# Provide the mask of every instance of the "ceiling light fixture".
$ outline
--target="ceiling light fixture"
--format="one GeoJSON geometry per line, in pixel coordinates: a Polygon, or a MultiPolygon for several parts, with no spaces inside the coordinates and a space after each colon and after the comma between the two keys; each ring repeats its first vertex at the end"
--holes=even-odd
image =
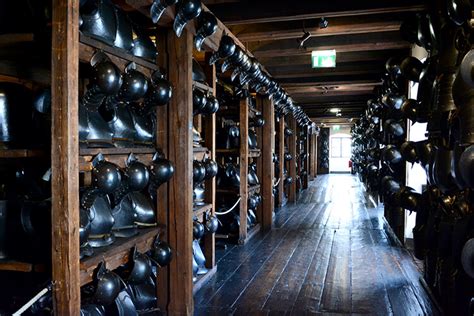
{"type": "Polygon", "coordinates": [[[341,110],[338,108],[331,108],[329,111],[329,112],[334,113],[339,113],[341,110]]]}
{"type": "Polygon", "coordinates": [[[299,38],[297,40],[300,49],[303,48],[304,48],[304,43],[312,36],[310,32],[305,30],[305,22],[303,19],[303,35],[299,38]]]}
{"type": "Polygon", "coordinates": [[[304,43],[311,37],[311,33],[307,31],[304,31],[303,35],[299,38],[298,37],[297,41],[299,44],[299,48],[303,48],[304,47],[304,43]]]}
{"type": "Polygon", "coordinates": [[[327,28],[329,24],[329,23],[323,16],[320,20],[319,25],[321,29],[327,28]]]}

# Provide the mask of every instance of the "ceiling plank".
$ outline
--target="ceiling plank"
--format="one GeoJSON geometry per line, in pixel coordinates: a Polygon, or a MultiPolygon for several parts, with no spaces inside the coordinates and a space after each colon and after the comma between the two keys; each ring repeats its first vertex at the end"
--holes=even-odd
{"type": "MultiPolygon", "coordinates": [[[[407,56],[410,50],[383,50],[381,51],[339,52],[337,52],[336,61],[338,63],[355,62],[378,61],[385,61],[394,56],[407,56]]],[[[263,57],[258,60],[267,67],[277,66],[294,65],[303,65],[311,63],[311,58],[307,55],[294,55],[290,56],[263,57]]]]}
{"type": "MultiPolygon", "coordinates": [[[[363,34],[398,31],[401,24],[401,20],[395,20],[391,17],[382,16],[375,19],[356,19],[352,18],[335,19],[330,21],[329,27],[325,28],[321,28],[317,25],[313,26],[306,26],[305,31],[310,32],[312,37],[322,37],[338,35],[363,34]]],[[[242,42],[249,42],[300,38],[303,33],[301,22],[291,28],[288,22],[275,24],[271,23],[265,24],[259,24],[253,27],[249,26],[239,31],[231,29],[242,42]]]]}
{"type": "Polygon", "coordinates": [[[317,1],[272,1],[266,0],[255,1],[248,0],[237,3],[230,3],[211,6],[211,10],[227,25],[233,25],[255,23],[263,23],[309,19],[324,17],[335,17],[364,15],[381,14],[403,12],[416,12],[424,10],[426,8],[422,1],[418,0],[400,0],[396,1],[388,0],[380,0],[376,1],[370,0],[349,1],[345,0],[317,1]]]}
{"type": "Polygon", "coordinates": [[[385,33],[374,33],[369,36],[365,34],[360,34],[344,36],[332,36],[327,38],[323,41],[317,38],[312,38],[305,42],[305,47],[299,49],[297,41],[291,39],[274,41],[256,42],[248,46],[257,58],[270,57],[287,56],[310,55],[313,50],[326,50],[335,49],[337,53],[357,52],[366,51],[373,51],[407,49],[411,47],[410,43],[403,40],[398,32],[387,32],[385,33]]]}
{"type": "Polygon", "coordinates": [[[385,63],[375,62],[373,63],[351,63],[341,64],[334,68],[312,68],[311,65],[284,66],[280,67],[269,67],[268,70],[276,79],[287,78],[318,76],[324,77],[348,75],[367,74],[379,74],[383,72],[385,63]]]}

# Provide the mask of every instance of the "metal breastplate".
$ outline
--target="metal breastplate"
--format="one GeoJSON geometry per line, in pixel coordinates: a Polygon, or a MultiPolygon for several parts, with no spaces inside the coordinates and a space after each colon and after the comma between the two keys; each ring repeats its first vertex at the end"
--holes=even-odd
{"type": "Polygon", "coordinates": [[[98,112],[87,112],[88,120],[89,132],[87,136],[87,142],[89,147],[113,147],[112,139],[113,133],[111,129],[107,123],[103,118],[98,112]]]}
{"type": "Polygon", "coordinates": [[[135,129],[135,142],[140,145],[151,146],[153,145],[154,134],[155,124],[152,118],[150,118],[150,115],[143,115],[136,111],[130,111],[135,129]]]}
{"type": "Polygon", "coordinates": [[[80,315],[83,316],[104,316],[106,315],[106,311],[104,306],[96,304],[87,304],[82,306],[81,305],[80,315]]]}
{"type": "Polygon", "coordinates": [[[86,35],[111,45],[113,45],[115,40],[117,29],[117,24],[114,7],[109,0],[98,0],[94,1],[89,1],[82,10],[81,17],[83,22],[80,30],[86,35]],[[84,12],[87,8],[91,12],[84,12]]]}
{"type": "Polygon", "coordinates": [[[205,266],[206,262],[206,260],[201,248],[198,240],[194,240],[193,243],[193,255],[196,262],[198,266],[198,269],[197,274],[200,275],[205,274],[209,271],[208,270],[205,266]]]}
{"type": "Polygon", "coordinates": [[[88,115],[86,109],[80,103],[79,108],[79,139],[80,145],[86,144],[90,130],[89,127],[88,119],[88,115]]]}
{"type": "Polygon", "coordinates": [[[109,201],[107,200],[105,196],[99,195],[93,190],[85,192],[81,200],[81,206],[85,209],[89,211],[89,216],[91,220],[91,229],[89,237],[89,244],[93,247],[101,247],[109,245],[113,243],[115,239],[112,229],[114,225],[114,217],[112,216],[112,212],[109,201]]]}
{"type": "Polygon", "coordinates": [[[156,215],[155,210],[152,204],[150,199],[146,197],[143,193],[137,192],[132,192],[128,194],[128,195],[132,203],[134,211],[136,215],[136,224],[139,226],[148,226],[156,224],[156,215]]]}
{"type": "Polygon", "coordinates": [[[193,192],[193,199],[194,205],[198,206],[202,206],[205,204],[204,200],[205,196],[205,192],[204,188],[200,185],[197,185],[193,192]]]}
{"type": "Polygon", "coordinates": [[[132,26],[129,20],[123,11],[115,7],[115,11],[117,23],[117,29],[114,44],[114,46],[121,48],[127,51],[131,50],[133,47],[133,33],[132,26]]]}
{"type": "Polygon", "coordinates": [[[138,285],[128,285],[129,290],[132,295],[133,302],[136,308],[141,311],[151,309],[156,307],[156,300],[157,302],[156,293],[156,288],[154,283],[151,277],[150,277],[147,283],[138,285]]]}
{"type": "Polygon", "coordinates": [[[457,189],[457,187],[452,176],[452,161],[454,157],[454,151],[440,147],[437,149],[434,164],[434,170],[433,168],[434,175],[434,179],[440,190],[444,193],[449,193],[457,189]]]}
{"type": "Polygon", "coordinates": [[[80,238],[80,258],[83,258],[84,256],[88,256],[92,255],[93,251],[91,247],[88,243],[88,239],[90,234],[91,228],[91,222],[89,216],[88,211],[83,208],[80,208],[80,226],[79,230],[80,238]]]}
{"type": "Polygon", "coordinates": [[[112,229],[116,237],[123,237],[127,238],[138,234],[137,226],[135,223],[136,219],[136,215],[134,211],[131,199],[126,195],[115,207],[112,211],[113,216],[115,222],[112,229]]]}
{"type": "Polygon", "coordinates": [[[136,136],[136,132],[132,117],[129,110],[124,103],[120,103],[113,109],[112,120],[108,122],[109,127],[113,132],[113,141],[116,147],[132,147],[136,136]]]}
{"type": "Polygon", "coordinates": [[[138,315],[137,309],[133,302],[131,295],[124,289],[120,292],[115,300],[114,304],[112,304],[106,307],[106,315],[129,316],[133,316],[138,315]]]}
{"type": "Polygon", "coordinates": [[[156,60],[157,53],[157,49],[154,44],[149,37],[145,35],[140,32],[140,33],[135,34],[138,36],[134,39],[133,43],[133,47],[132,51],[133,55],[155,62],[156,60]]]}
{"type": "Polygon", "coordinates": [[[256,149],[258,145],[257,144],[257,138],[256,134],[253,130],[249,130],[248,139],[249,148],[252,149],[256,149]]]}

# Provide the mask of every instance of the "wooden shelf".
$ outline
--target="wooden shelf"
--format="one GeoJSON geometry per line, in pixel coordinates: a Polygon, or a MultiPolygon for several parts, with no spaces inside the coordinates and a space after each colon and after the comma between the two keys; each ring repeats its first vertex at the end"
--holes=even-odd
{"type": "Polygon", "coordinates": [[[1,149],[0,152],[0,158],[32,158],[41,157],[45,156],[45,151],[40,149],[1,149]]]}
{"type": "Polygon", "coordinates": [[[193,159],[200,160],[200,161],[205,159],[203,158],[207,155],[211,156],[211,153],[209,149],[205,147],[193,147],[193,159]]]}
{"type": "Polygon", "coordinates": [[[130,250],[136,245],[137,250],[143,253],[150,249],[156,237],[163,230],[163,226],[159,226],[145,229],[140,229],[138,235],[130,238],[117,238],[115,242],[110,246],[94,249],[94,254],[92,257],[88,257],[82,260],[80,264],[80,280],[81,286],[91,282],[93,279],[94,272],[97,267],[102,261],[106,262],[107,269],[111,270],[115,269],[129,261],[130,250]]]}
{"type": "Polygon", "coordinates": [[[205,205],[194,208],[193,209],[193,215],[196,216],[200,216],[200,215],[205,213],[211,210],[212,210],[212,204],[205,204],[205,205]]]}
{"type": "Polygon", "coordinates": [[[94,156],[100,153],[104,155],[129,155],[130,153],[139,154],[152,154],[156,153],[157,150],[155,148],[143,147],[134,147],[132,148],[80,148],[79,152],[81,156],[94,156]]]}
{"type": "MultiPolygon", "coordinates": [[[[216,149],[216,153],[218,154],[227,155],[240,155],[240,149],[216,149]]],[[[251,158],[257,158],[261,156],[261,150],[259,149],[250,149],[249,151],[249,155],[247,155],[251,158]]]]}
{"type": "Polygon", "coordinates": [[[193,81],[193,86],[203,91],[207,92],[211,94],[214,94],[214,89],[211,87],[207,85],[197,81],[193,81]]]}
{"type": "Polygon", "coordinates": [[[193,295],[197,293],[203,286],[204,285],[214,276],[217,271],[217,266],[214,266],[213,268],[208,271],[209,272],[203,275],[199,276],[198,275],[198,279],[194,284],[193,291],[193,295]]]}
{"type": "MultiPolygon", "coordinates": [[[[233,193],[239,195],[240,191],[239,188],[218,188],[217,191],[219,193],[233,193]]],[[[255,185],[253,186],[249,186],[248,190],[248,194],[251,195],[255,193],[256,191],[260,190],[260,185],[255,185]]]]}
{"type": "Polygon", "coordinates": [[[43,264],[34,264],[30,263],[11,260],[6,260],[4,261],[0,261],[0,271],[5,271],[26,272],[44,272],[45,270],[45,265],[43,264]]]}
{"type": "Polygon", "coordinates": [[[122,49],[110,46],[80,33],[79,60],[86,63],[89,63],[91,58],[97,51],[101,51],[107,54],[109,57],[119,68],[124,69],[129,63],[134,62],[137,66],[137,70],[144,71],[149,73],[160,68],[155,64],[142,58],[134,56],[134,55],[122,49]]]}

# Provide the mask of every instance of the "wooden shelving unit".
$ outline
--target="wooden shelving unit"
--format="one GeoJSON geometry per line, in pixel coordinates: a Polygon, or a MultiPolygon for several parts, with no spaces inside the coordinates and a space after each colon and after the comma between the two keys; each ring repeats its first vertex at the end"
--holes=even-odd
{"type": "Polygon", "coordinates": [[[145,252],[149,250],[157,236],[164,228],[162,225],[157,227],[147,228],[139,230],[138,235],[130,238],[124,238],[118,239],[110,246],[95,249],[93,256],[81,260],[80,265],[80,281],[81,286],[93,281],[93,274],[98,265],[104,260],[107,264],[107,268],[111,270],[115,269],[129,261],[130,251],[132,248],[136,246],[138,251],[145,252]]]}
{"type": "MultiPolygon", "coordinates": [[[[0,158],[22,158],[51,157],[52,177],[52,255],[51,278],[53,282],[53,306],[55,315],[78,315],[81,304],[81,286],[92,281],[94,270],[101,261],[106,261],[107,269],[114,269],[127,261],[132,247],[136,246],[143,252],[149,249],[157,235],[170,244],[175,256],[170,265],[159,269],[157,284],[158,307],[161,312],[169,314],[193,314],[193,293],[216,272],[215,259],[215,235],[205,236],[205,254],[210,271],[193,286],[192,279],[192,216],[202,216],[207,212],[215,213],[215,200],[216,186],[214,178],[206,183],[206,205],[194,210],[192,203],[192,160],[207,155],[216,160],[215,139],[216,117],[203,119],[201,129],[206,134],[204,148],[193,148],[191,127],[192,120],[192,86],[216,94],[216,76],[214,67],[207,69],[213,79],[209,86],[192,81],[193,36],[196,32],[193,22],[188,24],[180,38],[176,37],[171,27],[176,13],[173,5],[164,12],[156,37],[159,53],[156,63],[137,57],[123,50],[106,45],[79,32],[79,1],[69,0],[52,0],[52,56],[51,69],[34,70],[31,78],[18,78],[19,71],[6,71],[0,74],[1,79],[31,84],[28,80],[36,80],[40,86],[52,86],[52,151],[24,149],[0,150],[0,158]],[[79,132],[78,119],[81,80],[79,76],[79,63],[88,64],[97,51],[103,52],[122,70],[131,62],[135,63],[138,70],[148,76],[156,70],[163,69],[168,73],[168,79],[174,88],[172,101],[157,110],[157,124],[155,148],[138,147],[130,148],[81,148],[78,139],[79,132]],[[89,176],[93,157],[101,153],[110,161],[123,166],[128,155],[133,152],[143,163],[149,163],[155,152],[158,147],[167,158],[174,163],[175,173],[169,183],[161,185],[158,191],[157,220],[160,226],[140,230],[137,236],[127,239],[119,239],[110,246],[95,250],[94,256],[79,260],[79,191],[81,181],[89,176]]],[[[244,102],[245,113],[241,112],[243,146],[237,153],[241,159],[241,179],[247,179],[248,159],[263,159],[265,167],[269,156],[263,146],[260,151],[248,150],[248,103],[244,102]]],[[[231,36],[239,47],[246,48],[219,20],[217,33],[205,40],[204,49],[209,52],[218,50],[221,34],[231,36]]],[[[49,271],[47,267],[23,262],[5,261],[0,263],[0,270],[29,272],[34,271],[49,271]]],[[[135,10],[148,17],[152,0],[113,1],[118,6],[126,6],[127,11],[135,10]]],[[[260,186],[250,187],[243,185],[238,192],[242,198],[241,209],[247,211],[247,195],[259,190],[263,194],[268,194],[267,181],[260,186]]],[[[259,231],[261,227],[269,227],[265,222],[272,214],[259,217],[261,223],[239,235],[239,241],[244,242],[259,231]]],[[[14,39],[20,41],[33,41],[30,33],[27,37],[14,39]]],[[[0,43],[6,45],[9,39],[3,36],[0,43]]],[[[271,116],[265,116],[267,123],[271,116]]],[[[243,223],[247,216],[241,216],[243,223]]],[[[27,67],[35,67],[34,62],[27,67]]],[[[208,10],[203,4],[203,10],[208,10]]]]}
{"type": "Polygon", "coordinates": [[[40,149],[1,149],[0,152],[0,159],[22,158],[30,158],[45,157],[49,154],[44,150],[40,149]]]}
{"type": "Polygon", "coordinates": [[[43,264],[34,264],[26,262],[17,261],[11,260],[7,260],[3,261],[0,261],[0,271],[5,271],[26,272],[24,273],[31,272],[45,272],[46,268],[47,267],[43,264]]]}
{"type": "MultiPolygon", "coordinates": [[[[194,159],[202,161],[205,155],[216,162],[216,114],[210,115],[196,115],[193,119],[194,126],[203,136],[204,147],[193,147],[194,159]]],[[[201,243],[203,247],[203,251],[206,261],[206,268],[210,270],[204,275],[198,276],[198,280],[193,285],[193,293],[199,290],[217,271],[215,253],[215,234],[205,234],[201,243]]],[[[213,178],[204,182],[205,192],[205,205],[193,210],[193,217],[197,217],[200,222],[204,223],[206,219],[206,214],[215,215],[216,207],[216,179],[213,178]]],[[[209,66],[208,63],[209,54],[205,54],[204,60],[200,62],[206,76],[207,84],[195,81],[193,81],[193,87],[212,95],[216,97],[216,73],[215,66],[209,66]]]]}

